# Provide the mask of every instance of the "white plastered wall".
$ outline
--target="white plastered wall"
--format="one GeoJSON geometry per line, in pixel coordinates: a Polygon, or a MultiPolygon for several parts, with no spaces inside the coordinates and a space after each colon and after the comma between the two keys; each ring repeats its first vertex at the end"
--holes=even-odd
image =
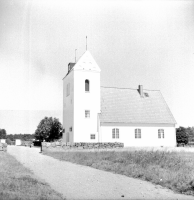
{"type": "Polygon", "coordinates": [[[74,142],[98,142],[97,122],[98,122],[97,118],[98,114],[100,111],[100,72],[98,72],[90,70],[75,70],[74,73],[74,142]],[[85,81],[87,78],[90,82],[90,90],[89,92],[85,92],[85,81]],[[85,118],[85,110],[90,110],[90,118],[85,118]],[[95,134],[95,141],[94,139],[90,140],[90,134],[95,134]]]}
{"type": "Polygon", "coordinates": [[[133,127],[129,126],[101,126],[100,137],[100,142],[120,142],[124,143],[124,146],[127,147],[139,146],[140,147],[152,146],[175,147],[176,145],[176,138],[175,127],[173,127],[173,125],[170,127],[163,126],[159,127],[154,127],[154,124],[153,127],[149,126],[148,127],[136,126],[133,127]],[[119,139],[113,139],[112,136],[112,129],[114,128],[119,128],[119,139]],[[140,127],[141,131],[141,139],[136,139],[135,136],[135,129],[140,127]],[[165,134],[164,138],[159,139],[158,136],[158,129],[164,129],[164,134],[165,134]]]}
{"type": "Polygon", "coordinates": [[[73,110],[74,90],[74,83],[73,79],[74,73],[72,70],[63,80],[63,128],[65,129],[65,133],[63,133],[63,141],[66,142],[73,142],[73,133],[74,129],[73,118],[73,110]],[[70,95],[67,96],[66,93],[67,84],[70,84],[70,95]],[[66,135],[69,134],[69,141],[66,141],[66,135]],[[72,127],[72,131],[70,131],[70,127],[72,127]]]}
{"type": "Polygon", "coordinates": [[[21,139],[16,139],[15,142],[16,147],[17,146],[21,145],[22,141],[21,143],[21,139]]]}
{"type": "Polygon", "coordinates": [[[0,139],[0,143],[6,143],[6,139],[0,139]]]}

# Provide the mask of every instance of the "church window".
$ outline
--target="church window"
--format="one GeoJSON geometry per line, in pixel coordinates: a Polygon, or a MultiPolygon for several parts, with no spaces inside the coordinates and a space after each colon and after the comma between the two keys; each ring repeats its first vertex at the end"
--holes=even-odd
{"type": "Polygon", "coordinates": [[[90,137],[90,139],[95,139],[95,134],[91,134],[90,137]]]}
{"type": "Polygon", "coordinates": [[[85,110],[85,118],[90,118],[90,110],[85,110]]]}
{"type": "Polygon", "coordinates": [[[141,129],[135,129],[135,138],[141,138],[141,129]]]}
{"type": "Polygon", "coordinates": [[[119,129],[116,129],[116,138],[119,138],[119,129]]]}
{"type": "Polygon", "coordinates": [[[113,130],[112,128],[112,137],[113,139],[118,138],[119,140],[119,129],[118,128],[114,128],[113,130]]]}
{"type": "Polygon", "coordinates": [[[159,139],[164,138],[164,129],[158,129],[158,137],[159,139]]]}
{"type": "Polygon", "coordinates": [[[112,137],[114,140],[115,136],[115,129],[112,129],[112,137]]]}
{"type": "Polygon", "coordinates": [[[86,79],[85,82],[85,92],[89,92],[89,88],[90,84],[88,79],[86,79]]]}

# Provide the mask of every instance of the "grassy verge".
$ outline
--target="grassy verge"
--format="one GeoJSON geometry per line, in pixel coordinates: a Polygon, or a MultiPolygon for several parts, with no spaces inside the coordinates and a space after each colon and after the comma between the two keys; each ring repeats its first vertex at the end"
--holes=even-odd
{"type": "Polygon", "coordinates": [[[3,200],[36,200],[63,200],[62,196],[50,188],[50,186],[44,182],[37,180],[31,172],[20,164],[17,160],[7,153],[5,152],[0,151],[0,199],[3,200]]]}
{"type": "Polygon", "coordinates": [[[194,195],[194,153],[173,152],[157,151],[145,151],[141,150],[139,151],[127,151],[119,152],[113,151],[91,152],[43,152],[45,154],[60,160],[68,161],[79,164],[89,166],[95,168],[120,174],[152,182],[152,183],[160,185],[181,193],[187,194],[194,195]]]}

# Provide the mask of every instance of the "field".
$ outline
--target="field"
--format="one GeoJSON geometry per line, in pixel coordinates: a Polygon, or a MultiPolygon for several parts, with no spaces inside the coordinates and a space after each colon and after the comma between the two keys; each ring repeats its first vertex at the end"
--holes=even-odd
{"type": "Polygon", "coordinates": [[[132,177],[137,178],[151,182],[173,190],[177,192],[185,194],[194,195],[194,152],[170,152],[158,150],[155,151],[151,150],[150,151],[144,150],[131,150],[129,151],[113,151],[79,152],[63,152],[45,151],[44,154],[48,155],[54,158],[79,164],[89,166],[94,168],[128,176],[128,177],[132,177]]]}
{"type": "Polygon", "coordinates": [[[0,151],[0,199],[3,200],[28,200],[54,200],[52,199],[63,200],[62,196],[50,188],[50,186],[44,182],[37,180],[37,178],[27,169],[22,166],[17,160],[7,153],[5,152],[0,151]]]}

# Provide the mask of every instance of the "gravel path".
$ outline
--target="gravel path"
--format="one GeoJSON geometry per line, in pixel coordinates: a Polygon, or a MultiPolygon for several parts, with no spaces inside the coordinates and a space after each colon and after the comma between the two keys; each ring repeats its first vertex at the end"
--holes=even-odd
{"type": "Polygon", "coordinates": [[[65,198],[70,199],[194,199],[194,197],[180,194],[176,194],[170,190],[162,188],[161,186],[157,186],[145,181],[140,180],[131,178],[125,176],[103,171],[88,167],[57,160],[48,156],[43,155],[39,153],[41,149],[35,148],[12,146],[8,146],[8,153],[12,155],[20,162],[26,167],[32,170],[36,176],[45,181],[49,183],[52,188],[60,193],[62,193],[65,198]]]}

